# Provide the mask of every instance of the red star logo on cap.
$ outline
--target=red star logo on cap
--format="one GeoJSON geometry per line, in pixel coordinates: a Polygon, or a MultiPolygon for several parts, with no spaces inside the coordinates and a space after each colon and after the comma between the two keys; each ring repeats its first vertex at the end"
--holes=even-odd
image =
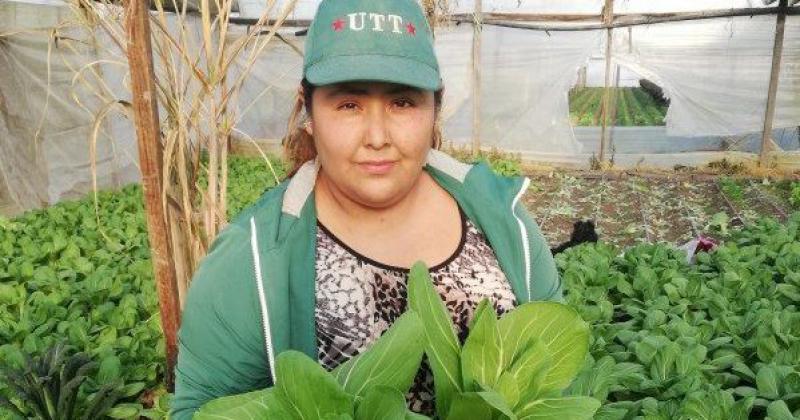
{"type": "Polygon", "coordinates": [[[406,29],[409,34],[415,35],[416,31],[416,29],[414,25],[410,22],[406,25],[406,29]]]}
{"type": "Polygon", "coordinates": [[[344,21],[342,19],[338,18],[334,21],[333,20],[332,26],[333,30],[338,32],[342,30],[344,25],[344,21]]]}

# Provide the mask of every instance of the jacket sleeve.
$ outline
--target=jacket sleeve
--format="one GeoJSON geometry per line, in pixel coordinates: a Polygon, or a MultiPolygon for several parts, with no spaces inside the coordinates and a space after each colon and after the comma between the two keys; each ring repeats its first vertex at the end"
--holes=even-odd
{"type": "Polygon", "coordinates": [[[547,300],[554,301],[563,302],[563,292],[561,279],[549,246],[538,225],[533,219],[529,213],[522,204],[518,204],[517,213],[525,225],[528,235],[529,246],[531,262],[531,301],[538,301],[547,300]]]}
{"type": "Polygon", "coordinates": [[[178,338],[178,353],[175,394],[171,406],[171,417],[175,420],[189,420],[201,405],[212,399],[268,387],[270,383],[266,354],[260,318],[249,237],[245,228],[231,224],[217,239],[209,253],[201,263],[192,281],[184,307],[178,338]]]}

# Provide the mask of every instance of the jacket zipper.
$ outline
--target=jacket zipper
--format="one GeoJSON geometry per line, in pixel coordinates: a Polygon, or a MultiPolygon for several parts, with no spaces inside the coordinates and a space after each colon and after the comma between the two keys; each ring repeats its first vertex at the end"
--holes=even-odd
{"type": "Polygon", "coordinates": [[[253,257],[254,271],[257,286],[259,301],[261,307],[262,317],[262,324],[264,332],[265,342],[265,347],[267,352],[268,362],[268,369],[274,385],[276,383],[275,370],[275,360],[271,343],[271,331],[268,311],[261,270],[259,250],[257,236],[257,231],[254,216],[250,218],[251,229],[251,245],[253,257]]]}
{"type": "Polygon", "coordinates": [[[520,231],[524,256],[525,268],[525,285],[529,302],[531,299],[531,290],[530,281],[531,263],[529,239],[527,230],[522,220],[517,215],[515,209],[519,201],[529,187],[530,179],[526,177],[524,178],[522,187],[515,197],[512,203],[511,211],[517,221],[520,231]]]}

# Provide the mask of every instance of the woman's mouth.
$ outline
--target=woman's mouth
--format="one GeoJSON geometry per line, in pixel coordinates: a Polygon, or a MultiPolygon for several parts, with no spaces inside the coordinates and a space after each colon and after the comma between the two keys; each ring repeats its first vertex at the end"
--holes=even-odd
{"type": "Polygon", "coordinates": [[[382,161],[368,161],[359,163],[359,166],[366,172],[373,175],[381,175],[390,172],[396,163],[396,161],[380,160],[382,161]]]}

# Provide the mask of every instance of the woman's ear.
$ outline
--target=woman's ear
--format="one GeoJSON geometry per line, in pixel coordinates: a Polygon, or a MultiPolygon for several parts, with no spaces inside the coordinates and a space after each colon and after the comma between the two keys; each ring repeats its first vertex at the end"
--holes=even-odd
{"type": "MultiPolygon", "coordinates": [[[[302,83],[298,88],[297,92],[299,101],[301,106],[305,107],[305,100],[304,89],[302,83]]],[[[310,119],[303,123],[303,129],[309,136],[313,136],[313,129],[312,124],[310,119]]]]}
{"type": "Polygon", "coordinates": [[[436,114],[439,114],[443,106],[443,101],[445,93],[445,88],[443,85],[438,91],[434,92],[435,110],[436,114]],[[438,104],[436,100],[436,99],[438,96],[438,104]]]}

